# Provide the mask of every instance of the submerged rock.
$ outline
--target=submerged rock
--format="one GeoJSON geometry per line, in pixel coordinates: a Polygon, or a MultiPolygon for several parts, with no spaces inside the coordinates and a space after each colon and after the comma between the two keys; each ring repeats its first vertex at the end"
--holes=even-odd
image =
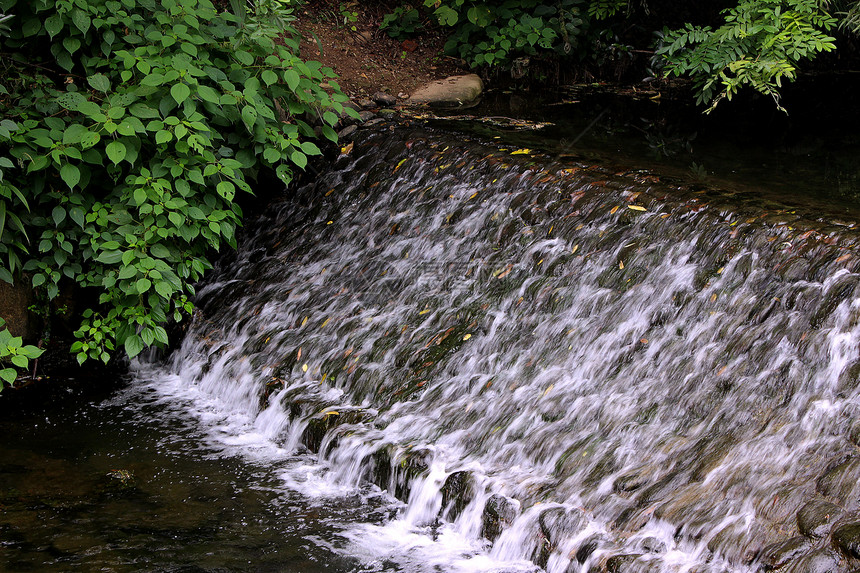
{"type": "Polygon", "coordinates": [[[797,513],[797,521],[798,529],[802,535],[814,538],[819,538],[827,535],[833,522],[842,514],[842,510],[839,506],[821,499],[816,499],[806,503],[797,513]]]}
{"type": "Polygon", "coordinates": [[[768,570],[780,568],[804,553],[812,546],[812,542],[808,538],[800,536],[796,536],[781,542],[765,547],[762,553],[762,565],[763,569],[768,570]]]}
{"type": "Polygon", "coordinates": [[[493,494],[488,500],[485,506],[483,514],[482,534],[484,538],[494,542],[501,535],[502,531],[508,528],[517,516],[519,512],[519,506],[516,501],[498,494],[493,494]]]}
{"type": "Polygon", "coordinates": [[[840,550],[845,555],[855,558],[860,559],[860,521],[855,521],[841,525],[834,530],[832,534],[832,539],[834,546],[840,550]]]}
{"type": "Polygon", "coordinates": [[[474,499],[475,491],[474,479],[469,472],[463,471],[457,471],[448,476],[442,488],[442,507],[440,511],[442,516],[452,521],[456,519],[470,502],[474,499]]]}

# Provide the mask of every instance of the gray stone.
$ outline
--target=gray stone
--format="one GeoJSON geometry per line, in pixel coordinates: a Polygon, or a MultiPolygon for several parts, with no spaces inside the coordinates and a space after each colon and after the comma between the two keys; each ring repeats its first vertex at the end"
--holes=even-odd
{"type": "Polygon", "coordinates": [[[832,532],[832,540],[834,545],[844,554],[855,558],[860,558],[860,521],[854,521],[839,526],[832,532]]]}
{"type": "Polygon", "coordinates": [[[844,570],[839,566],[839,556],[828,550],[818,550],[803,557],[791,563],[785,570],[791,573],[839,573],[844,570]]]}
{"type": "Polygon", "coordinates": [[[389,107],[394,105],[398,102],[396,96],[380,91],[373,94],[372,99],[377,104],[382,107],[389,107]]]}
{"type": "Polygon", "coordinates": [[[358,130],[357,126],[353,124],[346,127],[337,134],[340,141],[344,140],[350,137],[358,130]]]}
{"type": "Polygon", "coordinates": [[[857,490],[860,479],[860,458],[853,458],[842,462],[832,467],[821,476],[817,482],[817,489],[823,495],[832,498],[839,502],[847,502],[853,499],[857,490]]]}
{"type": "Polygon", "coordinates": [[[499,536],[503,530],[509,527],[518,514],[518,505],[511,499],[498,494],[494,494],[488,499],[483,512],[483,522],[482,533],[483,537],[491,541],[495,541],[499,536]]]}
{"type": "Polygon", "coordinates": [[[765,547],[762,553],[762,566],[765,570],[769,570],[781,567],[800,556],[812,547],[812,543],[808,538],[800,536],[796,536],[782,542],[776,543],[765,547]]]}
{"type": "Polygon", "coordinates": [[[808,502],[800,508],[797,514],[797,521],[799,533],[812,538],[819,538],[827,535],[833,522],[843,513],[840,507],[832,503],[819,499],[815,499],[808,502]]]}
{"type": "Polygon", "coordinates": [[[381,109],[377,111],[377,113],[380,117],[389,118],[394,117],[397,113],[397,111],[392,109],[381,109]]]}
{"type": "Polygon", "coordinates": [[[361,122],[366,122],[376,117],[376,114],[373,112],[368,110],[364,110],[359,112],[359,118],[361,122]]]}
{"type": "Polygon", "coordinates": [[[376,118],[368,121],[363,124],[364,127],[372,127],[380,124],[385,122],[384,118],[380,118],[376,118]]]}
{"type": "Polygon", "coordinates": [[[364,109],[373,109],[377,107],[376,103],[373,101],[369,99],[362,99],[357,103],[364,109]]]}
{"type": "Polygon", "coordinates": [[[452,76],[445,79],[429,83],[419,89],[408,98],[407,105],[426,105],[444,107],[462,107],[471,105],[475,103],[483,91],[483,84],[479,76],[472,74],[459,76],[452,76]]]}

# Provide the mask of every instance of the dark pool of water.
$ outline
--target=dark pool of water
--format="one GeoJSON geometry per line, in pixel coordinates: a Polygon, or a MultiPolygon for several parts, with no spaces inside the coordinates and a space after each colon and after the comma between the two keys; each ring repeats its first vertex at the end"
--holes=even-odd
{"type": "Polygon", "coordinates": [[[446,125],[581,162],[614,166],[622,170],[645,169],[692,184],[746,188],[787,201],[816,202],[856,215],[860,210],[860,120],[853,99],[860,86],[860,76],[837,74],[805,78],[785,88],[782,102],[789,113],[780,112],[769,98],[743,92],[732,101],[724,101],[711,114],[705,115],[688,90],[661,89],[660,97],[646,86],[624,89],[587,83],[558,90],[489,90],[478,107],[450,114],[446,125]],[[546,126],[536,130],[520,129],[505,124],[506,118],[527,119],[546,126]],[[500,122],[456,121],[462,115],[500,118],[500,122]]]}
{"type": "Polygon", "coordinates": [[[145,395],[133,395],[121,389],[105,400],[103,396],[76,396],[22,413],[3,412],[0,430],[0,571],[161,571],[184,572],[213,571],[354,571],[356,563],[331,551],[341,524],[358,511],[365,520],[372,511],[366,504],[340,499],[337,508],[310,504],[280,487],[275,468],[221,455],[208,448],[194,421],[183,422],[145,395]]]}

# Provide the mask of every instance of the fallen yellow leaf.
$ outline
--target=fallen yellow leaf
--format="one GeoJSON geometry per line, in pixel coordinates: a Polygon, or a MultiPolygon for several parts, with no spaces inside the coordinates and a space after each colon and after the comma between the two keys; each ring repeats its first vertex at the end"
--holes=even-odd
{"type": "Polygon", "coordinates": [[[628,208],[632,210],[639,211],[646,211],[648,210],[644,207],[636,205],[628,205],[628,208]]]}
{"type": "Polygon", "coordinates": [[[462,340],[465,341],[471,338],[472,335],[471,334],[467,334],[463,336],[462,340]]]}
{"type": "Polygon", "coordinates": [[[302,369],[303,372],[307,372],[308,368],[308,364],[303,364],[302,369]]]}
{"type": "Polygon", "coordinates": [[[615,206],[610,210],[610,214],[613,214],[617,212],[619,208],[619,206],[615,206]]]}

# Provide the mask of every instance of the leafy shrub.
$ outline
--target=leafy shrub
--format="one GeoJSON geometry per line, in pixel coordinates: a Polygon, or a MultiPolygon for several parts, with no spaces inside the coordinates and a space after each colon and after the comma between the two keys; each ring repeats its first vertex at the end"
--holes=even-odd
{"type": "Polygon", "coordinates": [[[272,171],[285,183],[320,150],[311,140],[313,118],[321,118],[323,136],[335,142],[334,126],[347,98],[339,91],[332,70],[297,58],[298,44],[293,36],[276,41],[288,13],[218,13],[208,0],[0,0],[0,13],[15,14],[16,25],[3,41],[0,57],[0,99],[6,115],[0,123],[0,280],[11,282],[23,269],[52,300],[64,285],[76,284],[98,292],[98,305],[86,310],[72,350],[80,362],[90,358],[106,361],[118,346],[131,358],[148,345],[167,345],[166,322],[182,320],[192,309],[193,285],[210,266],[206,253],[233,244],[242,213],[235,194],[251,192],[250,185],[262,171],[272,171]],[[319,85],[327,81],[334,88],[331,96],[319,85]]]}
{"type": "Polygon", "coordinates": [[[30,360],[37,358],[43,353],[43,350],[31,345],[23,345],[22,337],[14,337],[5,326],[5,321],[0,317],[0,391],[1,393],[5,385],[12,385],[15,381],[18,375],[18,369],[27,370],[30,360]]]}
{"type": "Polygon", "coordinates": [[[421,20],[421,16],[418,10],[412,6],[404,5],[398,7],[392,12],[385,15],[379,27],[381,30],[385,30],[390,37],[397,39],[403,39],[412,36],[423,27],[421,20]]]}
{"type": "Polygon", "coordinates": [[[425,0],[425,6],[433,8],[433,13],[440,25],[454,28],[451,36],[446,45],[446,51],[465,59],[472,66],[491,65],[508,66],[517,58],[536,56],[544,54],[559,56],[583,55],[591,33],[606,32],[605,24],[592,30],[594,21],[611,17],[628,4],[617,0],[560,0],[556,2],[537,0],[505,0],[501,2],[486,2],[470,0],[425,0]]]}
{"type": "Polygon", "coordinates": [[[709,112],[724,98],[730,100],[740,87],[747,85],[764,94],[771,96],[780,110],[779,91],[782,81],[795,79],[799,62],[813,57],[820,52],[835,49],[834,39],[825,33],[835,26],[836,20],[821,9],[818,0],[744,0],[735,7],[724,10],[725,23],[717,29],[689,24],[678,30],[664,30],[655,56],[665,61],[665,75],[688,75],[694,80],[698,91],[698,103],[709,104],[709,112]]]}

